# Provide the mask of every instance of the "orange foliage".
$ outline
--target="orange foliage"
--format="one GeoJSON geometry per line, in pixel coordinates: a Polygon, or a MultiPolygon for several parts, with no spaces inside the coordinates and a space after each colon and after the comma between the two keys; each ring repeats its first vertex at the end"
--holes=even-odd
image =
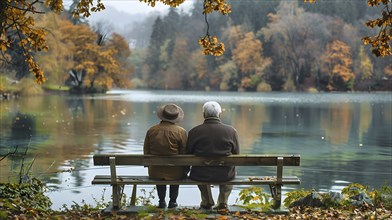
{"type": "MultiPolygon", "coordinates": [[[[322,67],[323,71],[328,73],[330,81],[328,86],[330,90],[334,90],[339,89],[336,84],[333,80],[337,78],[341,79],[344,84],[348,84],[350,80],[354,80],[355,76],[352,69],[352,57],[350,49],[348,45],[343,42],[338,40],[335,40],[328,44],[325,53],[322,57],[322,67]]],[[[350,85],[346,85],[347,87],[350,85]]]]}

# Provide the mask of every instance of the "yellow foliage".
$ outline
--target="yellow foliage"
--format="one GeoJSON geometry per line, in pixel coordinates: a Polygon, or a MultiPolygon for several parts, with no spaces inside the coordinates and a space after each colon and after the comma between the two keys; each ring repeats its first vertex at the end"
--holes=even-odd
{"type": "Polygon", "coordinates": [[[211,36],[207,35],[204,37],[199,39],[198,43],[204,48],[203,50],[203,54],[207,55],[220,56],[224,54],[225,48],[223,43],[218,43],[218,40],[216,36],[211,36]]]}
{"type": "Polygon", "coordinates": [[[378,57],[392,56],[392,5],[391,1],[387,0],[368,0],[368,5],[371,7],[376,7],[383,4],[383,9],[380,18],[376,18],[369,21],[365,23],[369,28],[373,28],[378,27],[380,31],[378,35],[372,37],[370,36],[366,36],[362,38],[363,45],[371,45],[372,49],[372,53],[378,57]]]}
{"type": "Polygon", "coordinates": [[[208,14],[213,12],[214,11],[220,12],[222,15],[226,15],[230,13],[231,13],[231,6],[225,2],[227,1],[225,0],[204,0],[204,4],[203,5],[204,7],[203,14],[208,14]]]}
{"type": "MultiPolygon", "coordinates": [[[[102,0],[97,0],[97,4],[95,5],[93,4],[93,0],[79,0],[79,2],[73,12],[73,16],[76,17],[80,17],[80,15],[84,16],[85,17],[89,17],[91,14],[91,12],[96,12],[101,11],[105,9],[105,7],[101,1],[102,0]]],[[[60,1],[62,0],[58,0],[56,1],[60,1]]]]}
{"type": "Polygon", "coordinates": [[[36,10],[34,5],[39,1],[11,1],[9,0],[2,4],[2,11],[5,15],[5,19],[2,22],[0,33],[0,50],[3,54],[9,50],[13,50],[10,43],[18,37],[19,41],[18,45],[23,52],[25,60],[29,67],[30,72],[32,72],[35,78],[36,82],[40,84],[46,81],[46,79],[43,72],[39,66],[35,61],[32,52],[43,51],[47,51],[48,49],[45,38],[47,32],[42,28],[35,28],[35,20],[29,12],[35,12],[36,10]],[[9,37],[8,33],[15,33],[9,37]]]}
{"type": "Polygon", "coordinates": [[[253,32],[248,32],[243,35],[240,40],[237,41],[234,49],[233,50],[233,55],[234,59],[239,67],[240,71],[244,73],[256,73],[259,69],[261,73],[271,62],[271,60],[263,58],[262,55],[263,50],[262,48],[262,44],[260,40],[256,39],[253,32]]]}
{"type": "Polygon", "coordinates": [[[370,59],[366,54],[363,47],[361,47],[359,52],[360,66],[360,70],[362,74],[361,77],[362,80],[367,79],[373,78],[372,77],[373,73],[373,65],[370,59]]]}
{"type": "Polygon", "coordinates": [[[352,61],[353,63],[351,52],[349,46],[343,42],[338,40],[334,40],[329,44],[327,46],[325,54],[321,57],[322,59],[322,70],[329,74],[329,79],[330,81],[327,89],[334,90],[335,88],[334,84],[332,80],[333,78],[338,77],[342,79],[344,83],[348,84],[350,80],[354,79],[355,75],[352,69],[352,61]]]}
{"type": "Polygon", "coordinates": [[[63,10],[63,6],[62,1],[56,0],[46,0],[45,2],[45,6],[49,8],[53,11],[57,12],[61,12],[63,10]]]}

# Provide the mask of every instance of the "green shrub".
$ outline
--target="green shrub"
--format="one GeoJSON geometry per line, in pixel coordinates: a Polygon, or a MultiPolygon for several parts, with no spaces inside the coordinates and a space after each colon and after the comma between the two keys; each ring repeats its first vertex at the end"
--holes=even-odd
{"type": "Polygon", "coordinates": [[[284,206],[289,207],[291,203],[292,203],[312,193],[312,190],[311,190],[299,189],[301,190],[297,190],[290,192],[286,193],[286,197],[283,202],[284,204],[284,206]]]}
{"type": "Polygon", "coordinates": [[[384,185],[379,189],[374,190],[371,192],[370,193],[371,198],[372,196],[373,201],[376,205],[378,204],[382,204],[386,209],[391,210],[392,210],[392,186],[388,186],[384,185]]]}
{"type": "Polygon", "coordinates": [[[252,186],[241,190],[239,193],[239,198],[237,198],[236,203],[240,202],[244,205],[240,205],[240,206],[251,210],[254,209],[269,210],[272,205],[271,197],[269,194],[265,193],[263,188],[259,187],[252,186]]]}
{"type": "Polygon", "coordinates": [[[52,203],[48,197],[44,193],[46,189],[45,185],[37,179],[33,178],[27,183],[18,184],[12,183],[0,183],[0,211],[0,219],[4,219],[3,216],[8,216],[9,219],[15,215],[23,215],[28,217],[47,216],[49,215],[50,207],[52,203]]]}
{"type": "Polygon", "coordinates": [[[307,90],[308,93],[318,93],[318,92],[317,88],[313,87],[309,87],[307,90]]]}
{"type": "Polygon", "coordinates": [[[6,76],[2,75],[0,75],[0,93],[4,93],[8,92],[9,93],[13,93],[13,94],[17,92],[16,86],[12,84],[8,81],[6,76]]]}
{"type": "Polygon", "coordinates": [[[43,94],[44,92],[41,86],[32,79],[30,78],[23,78],[18,85],[18,88],[20,92],[20,95],[25,96],[36,95],[43,94]]]}
{"type": "Polygon", "coordinates": [[[264,82],[260,82],[257,86],[257,91],[260,92],[268,92],[272,91],[272,89],[270,85],[270,84],[267,83],[263,81],[264,82]]]}

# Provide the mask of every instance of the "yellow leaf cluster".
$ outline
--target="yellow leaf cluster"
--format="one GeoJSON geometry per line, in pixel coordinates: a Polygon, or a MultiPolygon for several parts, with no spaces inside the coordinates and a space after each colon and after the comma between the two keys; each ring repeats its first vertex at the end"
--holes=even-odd
{"type": "Polygon", "coordinates": [[[305,4],[307,2],[312,3],[316,3],[316,0],[304,0],[305,4]]]}
{"type": "Polygon", "coordinates": [[[59,12],[63,11],[63,1],[61,0],[46,0],[45,2],[45,6],[49,8],[53,11],[55,12],[59,12]]]}
{"type": "Polygon", "coordinates": [[[362,42],[366,45],[371,45],[373,49],[372,48],[372,53],[378,57],[392,56],[392,3],[388,0],[368,0],[368,5],[372,7],[382,4],[385,5],[380,18],[376,18],[365,23],[369,28],[373,28],[377,27],[380,28],[379,34],[375,36],[371,37],[372,36],[366,36],[362,38],[362,42]]]}
{"type": "Polygon", "coordinates": [[[10,48],[11,44],[11,39],[0,39],[0,51],[5,52],[6,52],[7,48],[10,48]]]}
{"type": "Polygon", "coordinates": [[[391,0],[368,0],[368,5],[372,7],[381,4],[387,5],[387,3],[391,0]]]}
{"type": "Polygon", "coordinates": [[[203,14],[208,14],[214,12],[212,11],[217,11],[224,15],[231,13],[231,6],[225,2],[227,1],[225,0],[204,0],[204,7],[203,14]]]}
{"type": "Polygon", "coordinates": [[[91,14],[91,12],[96,12],[104,10],[105,8],[104,4],[100,1],[102,0],[97,0],[97,3],[94,7],[94,3],[93,0],[80,0],[75,9],[73,12],[73,16],[76,17],[80,17],[81,14],[84,17],[89,17],[91,14]]]}
{"type": "Polygon", "coordinates": [[[199,39],[198,43],[203,47],[203,54],[208,55],[219,56],[223,55],[224,51],[225,51],[224,44],[222,43],[218,43],[218,40],[216,36],[212,36],[206,35],[206,36],[200,39],[199,39]]]}
{"type": "MultiPolygon", "coordinates": [[[[36,81],[40,84],[47,80],[46,79],[43,72],[35,61],[32,52],[43,51],[47,51],[48,49],[45,38],[47,33],[43,28],[36,28],[35,20],[32,14],[41,13],[34,5],[39,1],[8,1],[2,4],[4,5],[3,11],[5,15],[5,18],[2,22],[2,29],[0,35],[0,52],[4,55],[8,50],[12,50],[11,45],[12,41],[19,41],[18,45],[23,53],[25,58],[25,62],[28,64],[30,72],[32,72],[36,81]]],[[[59,2],[62,6],[62,1],[59,2]]],[[[53,0],[54,2],[59,0],[53,0]]],[[[59,4],[55,4],[54,7],[59,4]]]]}
{"type": "Polygon", "coordinates": [[[33,60],[33,56],[30,54],[26,53],[24,54],[25,58],[25,62],[27,62],[28,63],[30,72],[33,72],[33,74],[37,83],[40,84],[41,84],[46,81],[46,79],[43,72],[36,62],[33,60]]]}

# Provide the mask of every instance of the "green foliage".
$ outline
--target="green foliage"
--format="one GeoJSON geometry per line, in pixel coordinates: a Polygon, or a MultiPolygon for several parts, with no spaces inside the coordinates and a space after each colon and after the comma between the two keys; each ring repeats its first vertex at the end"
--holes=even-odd
{"type": "Polygon", "coordinates": [[[142,189],[140,190],[143,195],[137,197],[136,200],[136,205],[140,205],[147,206],[152,205],[152,200],[156,197],[154,196],[155,190],[155,186],[152,190],[147,193],[148,192],[144,189],[142,189]]]}
{"type": "Polygon", "coordinates": [[[257,92],[271,92],[272,90],[271,85],[267,83],[264,81],[260,82],[257,86],[257,89],[256,87],[257,92]]]}
{"type": "Polygon", "coordinates": [[[298,190],[286,193],[286,197],[283,202],[283,203],[286,207],[290,207],[288,206],[295,201],[296,201],[312,193],[312,190],[309,190],[302,189],[298,190]]]}
{"type": "Polygon", "coordinates": [[[348,195],[348,197],[351,197],[363,192],[367,192],[368,188],[367,187],[357,183],[351,183],[346,187],[341,190],[343,191],[341,191],[343,195],[348,195]]]}
{"type": "Polygon", "coordinates": [[[48,216],[50,213],[50,207],[52,203],[48,197],[44,193],[46,189],[45,185],[37,179],[33,178],[30,182],[26,183],[19,184],[9,183],[0,183],[0,211],[0,219],[4,219],[4,216],[11,218],[16,215],[22,215],[31,218],[35,218],[39,215],[44,216],[48,216]]]}
{"type": "Polygon", "coordinates": [[[271,207],[272,203],[271,201],[271,197],[269,194],[265,193],[263,188],[259,187],[252,186],[241,190],[239,194],[240,197],[236,199],[236,202],[240,202],[244,205],[240,205],[243,207],[249,209],[258,209],[267,210],[271,207]]]}
{"type": "Polygon", "coordinates": [[[321,194],[322,199],[324,203],[324,206],[328,208],[333,207],[333,208],[337,208],[341,205],[341,201],[336,198],[332,197],[332,194],[330,193],[323,193],[325,194],[321,194]]]}
{"type": "Polygon", "coordinates": [[[70,87],[68,86],[63,86],[51,84],[45,83],[42,87],[46,90],[51,91],[55,91],[64,92],[69,91],[70,87]]]}
{"type": "Polygon", "coordinates": [[[3,75],[0,75],[0,92],[5,92],[9,91],[11,87],[7,81],[7,77],[3,75]]]}
{"type": "Polygon", "coordinates": [[[41,86],[34,81],[33,79],[27,78],[23,78],[18,85],[20,95],[24,96],[28,96],[33,95],[43,94],[43,90],[41,86]]]}
{"type": "Polygon", "coordinates": [[[392,186],[383,185],[380,189],[376,189],[371,192],[370,191],[370,196],[372,197],[374,204],[382,204],[386,209],[391,210],[392,208],[392,186]]]}
{"type": "MultiPolygon", "coordinates": [[[[364,202],[368,205],[378,207],[384,207],[390,211],[392,208],[392,187],[385,185],[379,189],[375,189],[371,191],[367,190],[369,188],[358,183],[351,183],[346,187],[342,189],[340,199],[337,193],[330,192],[328,193],[319,193],[324,208],[331,208],[352,209],[356,206],[361,205],[360,201],[356,200],[353,198],[361,194],[364,195],[369,195],[370,198],[364,198],[364,202]]],[[[312,191],[302,189],[286,193],[286,197],[284,201],[284,205],[288,207],[294,202],[299,200],[311,194],[312,191]]]]}
{"type": "Polygon", "coordinates": [[[257,86],[262,80],[261,76],[257,75],[252,75],[250,78],[249,86],[252,87],[257,87],[257,86]]]}
{"type": "Polygon", "coordinates": [[[99,200],[96,198],[94,198],[94,200],[96,204],[97,205],[93,208],[98,209],[102,209],[106,208],[109,204],[106,202],[105,201],[105,197],[104,197],[106,190],[105,188],[100,199],[99,200]]]}

